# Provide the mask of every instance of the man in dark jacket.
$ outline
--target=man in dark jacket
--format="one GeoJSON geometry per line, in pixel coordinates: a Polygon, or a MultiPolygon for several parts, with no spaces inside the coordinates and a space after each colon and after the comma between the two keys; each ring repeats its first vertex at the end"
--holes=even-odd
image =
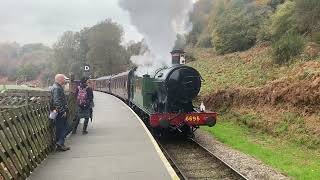
{"type": "Polygon", "coordinates": [[[56,140],[57,150],[61,151],[65,151],[70,150],[70,147],[66,147],[64,143],[65,143],[65,138],[67,134],[68,125],[67,118],[68,109],[67,100],[64,91],[63,86],[65,85],[65,81],[66,77],[62,74],[57,74],[55,77],[55,83],[54,83],[51,91],[52,95],[52,108],[58,112],[55,123],[56,125],[56,140]]]}
{"type": "Polygon", "coordinates": [[[81,118],[83,118],[85,119],[83,127],[82,134],[86,134],[88,133],[87,129],[89,120],[89,118],[92,118],[93,98],[93,92],[92,88],[87,85],[87,77],[86,79],[85,77],[81,79],[80,86],[77,88],[76,93],[77,100],[78,104],[77,109],[75,126],[73,130],[73,134],[76,134],[77,128],[79,124],[81,118]],[[83,100],[81,100],[81,97],[86,98],[83,100]]]}

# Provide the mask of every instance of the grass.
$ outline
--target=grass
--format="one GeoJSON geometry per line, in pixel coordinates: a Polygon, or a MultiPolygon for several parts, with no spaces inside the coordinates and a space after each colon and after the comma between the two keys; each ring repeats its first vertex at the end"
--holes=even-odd
{"type": "Polygon", "coordinates": [[[320,140],[316,130],[308,126],[307,123],[311,121],[310,116],[303,116],[300,114],[287,111],[279,112],[275,109],[268,109],[268,111],[264,111],[246,108],[242,109],[234,108],[222,114],[224,114],[223,118],[229,120],[227,121],[235,122],[240,125],[273,136],[294,144],[301,147],[307,148],[311,150],[316,150],[320,149],[320,140]]]}
{"type": "Polygon", "coordinates": [[[320,152],[310,150],[302,147],[296,144],[288,142],[284,140],[262,133],[260,133],[252,129],[245,126],[240,126],[237,123],[225,120],[223,119],[219,121],[216,126],[212,128],[204,127],[203,129],[209,132],[220,141],[232,147],[233,148],[243,152],[261,160],[268,165],[279,170],[284,173],[292,177],[299,179],[319,179],[320,175],[320,152]]]}
{"type": "Polygon", "coordinates": [[[202,96],[206,95],[214,90],[239,87],[255,87],[265,85],[268,81],[272,81],[283,77],[289,73],[295,66],[301,62],[297,61],[292,64],[288,66],[286,65],[279,67],[279,65],[274,64],[270,54],[270,50],[265,50],[261,52],[254,49],[246,53],[252,55],[249,56],[243,53],[235,53],[223,56],[215,56],[202,49],[193,49],[193,54],[197,60],[187,64],[197,69],[200,73],[205,81],[203,82],[201,92],[202,96]]]}
{"type": "Polygon", "coordinates": [[[11,85],[0,85],[0,92],[7,90],[35,90],[40,91],[44,89],[38,88],[33,88],[25,86],[11,85]]]}

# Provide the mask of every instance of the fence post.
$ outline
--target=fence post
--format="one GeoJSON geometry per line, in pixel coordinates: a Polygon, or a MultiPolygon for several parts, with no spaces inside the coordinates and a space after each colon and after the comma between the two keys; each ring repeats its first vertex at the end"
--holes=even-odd
{"type": "Polygon", "coordinates": [[[30,97],[30,93],[27,89],[26,93],[26,97],[27,101],[26,100],[26,105],[29,105],[30,97]]]}
{"type": "Polygon", "coordinates": [[[70,78],[69,89],[70,93],[73,93],[73,95],[76,91],[76,87],[75,78],[74,74],[70,74],[70,78]]]}

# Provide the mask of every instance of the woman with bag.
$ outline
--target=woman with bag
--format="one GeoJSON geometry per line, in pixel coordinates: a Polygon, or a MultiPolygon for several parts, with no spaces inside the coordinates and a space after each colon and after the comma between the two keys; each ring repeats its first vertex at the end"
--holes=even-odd
{"type": "Polygon", "coordinates": [[[93,97],[93,92],[92,88],[87,85],[87,78],[83,77],[85,78],[82,78],[80,84],[76,90],[77,106],[76,120],[75,125],[73,129],[73,134],[76,134],[77,128],[79,124],[80,120],[80,119],[84,118],[85,119],[82,132],[83,135],[88,133],[87,129],[89,120],[89,118],[92,118],[93,97]]]}

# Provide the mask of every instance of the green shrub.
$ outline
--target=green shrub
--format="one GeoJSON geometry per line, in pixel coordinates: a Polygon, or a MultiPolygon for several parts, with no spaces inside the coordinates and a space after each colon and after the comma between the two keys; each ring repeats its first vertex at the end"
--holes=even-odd
{"type": "Polygon", "coordinates": [[[267,4],[269,5],[273,8],[276,9],[278,5],[282,4],[283,2],[284,4],[284,0],[269,0],[271,1],[267,4]]]}
{"type": "Polygon", "coordinates": [[[277,41],[275,41],[272,48],[273,48],[273,56],[275,63],[282,64],[289,62],[292,58],[300,54],[302,51],[304,47],[304,41],[303,37],[296,33],[295,33],[289,32],[291,33],[287,33],[277,41]]]}
{"type": "Polygon", "coordinates": [[[41,70],[41,67],[39,66],[35,66],[31,64],[27,64],[25,65],[24,65],[20,67],[19,68],[15,76],[16,79],[24,80],[29,81],[36,79],[39,74],[41,70]]]}
{"type": "Polygon", "coordinates": [[[206,35],[202,35],[199,40],[197,44],[198,47],[205,48],[212,48],[213,46],[212,41],[212,37],[208,34],[204,34],[206,35]]]}
{"type": "Polygon", "coordinates": [[[320,32],[318,32],[314,34],[314,39],[313,37],[314,41],[315,42],[319,44],[320,44],[320,32]]]}
{"type": "Polygon", "coordinates": [[[296,18],[298,23],[297,23],[299,31],[302,33],[310,33],[315,32],[320,30],[320,1],[318,0],[296,0],[296,14],[295,18],[296,18]]]}
{"type": "Polygon", "coordinates": [[[269,43],[272,39],[271,37],[270,26],[269,28],[270,24],[269,25],[270,21],[271,20],[268,20],[264,22],[261,27],[257,35],[258,42],[265,42],[269,41],[269,43]]]}
{"type": "Polygon", "coordinates": [[[277,41],[279,39],[286,33],[290,31],[295,31],[296,29],[296,20],[294,16],[295,13],[296,3],[291,1],[286,1],[284,4],[280,5],[276,12],[271,17],[271,21],[270,32],[273,40],[277,41]]]}
{"type": "Polygon", "coordinates": [[[258,30],[258,26],[256,24],[254,13],[245,12],[242,8],[244,8],[243,4],[239,3],[238,8],[235,3],[231,8],[226,10],[224,14],[218,19],[213,35],[213,43],[218,53],[221,54],[229,53],[238,51],[242,51],[246,50],[250,48],[255,44],[256,40],[256,35],[258,30]]]}

